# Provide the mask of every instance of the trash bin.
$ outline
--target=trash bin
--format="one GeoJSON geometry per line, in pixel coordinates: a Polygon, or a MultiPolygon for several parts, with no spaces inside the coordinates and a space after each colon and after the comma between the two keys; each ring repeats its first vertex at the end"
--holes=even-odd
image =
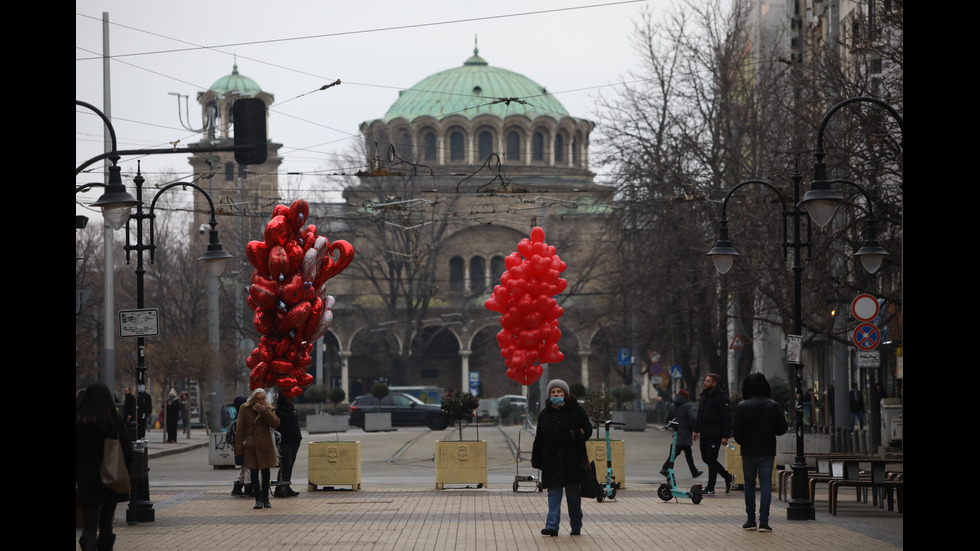
{"type": "MultiPolygon", "coordinates": [[[[900,403],[892,404],[883,403],[881,407],[882,415],[882,428],[881,432],[882,438],[882,445],[886,446],[901,442],[903,438],[902,431],[902,411],[903,407],[900,403]]],[[[897,399],[884,399],[888,401],[895,400],[897,403],[897,399]]]]}

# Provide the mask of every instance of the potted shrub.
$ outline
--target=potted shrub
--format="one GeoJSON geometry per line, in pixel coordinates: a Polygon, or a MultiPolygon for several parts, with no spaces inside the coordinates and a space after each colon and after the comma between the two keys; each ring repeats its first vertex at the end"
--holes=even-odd
{"type": "Polygon", "coordinates": [[[612,419],[618,422],[625,423],[622,426],[623,430],[629,430],[644,431],[646,426],[646,411],[632,411],[632,403],[637,396],[630,385],[622,385],[612,389],[612,395],[616,402],[616,411],[612,411],[612,419]]]}
{"type": "Polygon", "coordinates": [[[449,422],[458,428],[459,441],[436,441],[436,489],[443,489],[445,484],[477,484],[478,489],[487,485],[487,448],[486,441],[478,440],[478,424],[477,429],[477,440],[463,441],[463,427],[474,415],[474,411],[479,405],[479,400],[471,394],[458,391],[444,395],[440,407],[446,412],[449,422]]]}
{"type": "Polygon", "coordinates": [[[312,385],[303,392],[306,398],[317,402],[317,415],[306,416],[306,430],[312,434],[330,432],[346,432],[348,428],[348,420],[346,415],[338,414],[337,404],[343,401],[346,396],[344,390],[336,387],[328,390],[326,385],[312,385]],[[327,414],[322,413],[322,403],[328,400],[334,403],[333,409],[327,414]]]}
{"type": "MultiPolygon", "coordinates": [[[[591,419],[595,422],[595,429],[592,438],[586,442],[586,451],[590,461],[595,461],[598,481],[604,484],[607,465],[606,440],[605,427],[601,422],[607,420],[616,420],[614,414],[611,410],[611,402],[602,391],[597,390],[586,394],[583,406],[591,419]]],[[[621,439],[610,439],[610,446],[612,462],[612,473],[621,490],[625,488],[625,442],[621,439]]]]}

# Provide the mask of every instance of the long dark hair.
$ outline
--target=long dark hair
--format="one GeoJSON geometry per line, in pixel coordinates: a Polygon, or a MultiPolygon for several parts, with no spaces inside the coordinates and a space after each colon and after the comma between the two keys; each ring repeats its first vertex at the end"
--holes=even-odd
{"type": "Polygon", "coordinates": [[[97,425],[106,434],[110,434],[116,430],[118,415],[111,392],[104,382],[94,382],[87,387],[83,396],[76,409],[76,424],[97,425]]]}

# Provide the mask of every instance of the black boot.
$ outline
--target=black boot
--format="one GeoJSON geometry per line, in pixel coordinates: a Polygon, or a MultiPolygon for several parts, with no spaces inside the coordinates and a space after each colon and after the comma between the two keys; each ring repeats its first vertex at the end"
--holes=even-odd
{"type": "Polygon", "coordinates": [[[273,492],[273,497],[282,498],[288,497],[285,490],[288,487],[281,483],[277,483],[275,490],[273,492]]]}
{"type": "Polygon", "coordinates": [[[245,483],[243,489],[243,495],[246,496],[254,496],[255,494],[251,483],[245,483]]]}
{"type": "Polygon", "coordinates": [[[82,551],[97,551],[97,541],[93,538],[88,538],[84,533],[79,539],[79,544],[82,551]]]}
{"type": "Polygon", "coordinates": [[[261,499],[260,495],[256,493],[255,496],[255,503],[253,507],[253,509],[262,509],[263,507],[262,499],[261,499]]]}
{"type": "Polygon", "coordinates": [[[285,487],[285,494],[287,497],[291,497],[300,496],[299,492],[294,491],[288,483],[287,483],[285,487]]]}
{"type": "Polygon", "coordinates": [[[235,481],[233,491],[232,489],[231,495],[240,497],[244,496],[243,487],[244,489],[244,482],[240,481],[235,481]]]}
{"type": "Polygon", "coordinates": [[[112,551],[114,543],[116,536],[115,534],[110,534],[100,533],[98,537],[97,546],[97,551],[112,551]]]}
{"type": "Polygon", "coordinates": [[[270,485],[268,481],[264,481],[263,485],[262,498],[262,506],[265,508],[272,508],[269,498],[270,492],[270,485]]]}

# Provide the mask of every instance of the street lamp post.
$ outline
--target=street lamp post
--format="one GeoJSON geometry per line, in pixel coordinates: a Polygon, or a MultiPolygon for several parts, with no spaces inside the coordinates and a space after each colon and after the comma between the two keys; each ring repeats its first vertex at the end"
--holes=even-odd
{"type": "MultiPolygon", "coordinates": [[[[800,200],[800,184],[802,177],[798,170],[792,176],[794,189],[793,208],[788,210],[782,194],[775,186],[765,180],[747,180],[735,185],[728,193],[723,202],[720,223],[720,237],[715,246],[707,254],[711,256],[717,270],[722,274],[727,274],[739,254],[729,240],[726,214],[728,202],[735,192],[747,185],[761,185],[769,188],[778,196],[783,208],[783,250],[793,249],[794,302],[793,307],[793,335],[788,335],[787,362],[794,370],[796,399],[795,405],[796,415],[795,428],[796,444],[791,493],[787,515],[788,520],[811,520],[816,517],[813,502],[809,495],[807,469],[804,452],[804,435],[802,372],[803,368],[802,357],[802,273],[801,252],[803,248],[810,250],[811,242],[801,240],[801,220],[806,212],[813,216],[811,211],[802,209],[806,202],[800,200]],[[789,242],[787,234],[787,221],[790,217],[793,225],[793,239],[789,242]]],[[[866,246],[856,253],[862,255],[862,261],[868,271],[873,273],[881,263],[880,258],[886,252],[868,246],[866,241],[866,246]],[[877,261],[870,260],[877,254],[877,261]],[[869,263],[875,270],[868,269],[869,263]],[[870,261],[864,262],[866,256],[870,261]]],[[[868,239],[875,245],[873,219],[868,225],[868,239]]],[[[845,182],[859,188],[868,197],[867,193],[856,184],[845,182]]],[[[868,198],[869,218],[871,202],[868,198]]]]}

